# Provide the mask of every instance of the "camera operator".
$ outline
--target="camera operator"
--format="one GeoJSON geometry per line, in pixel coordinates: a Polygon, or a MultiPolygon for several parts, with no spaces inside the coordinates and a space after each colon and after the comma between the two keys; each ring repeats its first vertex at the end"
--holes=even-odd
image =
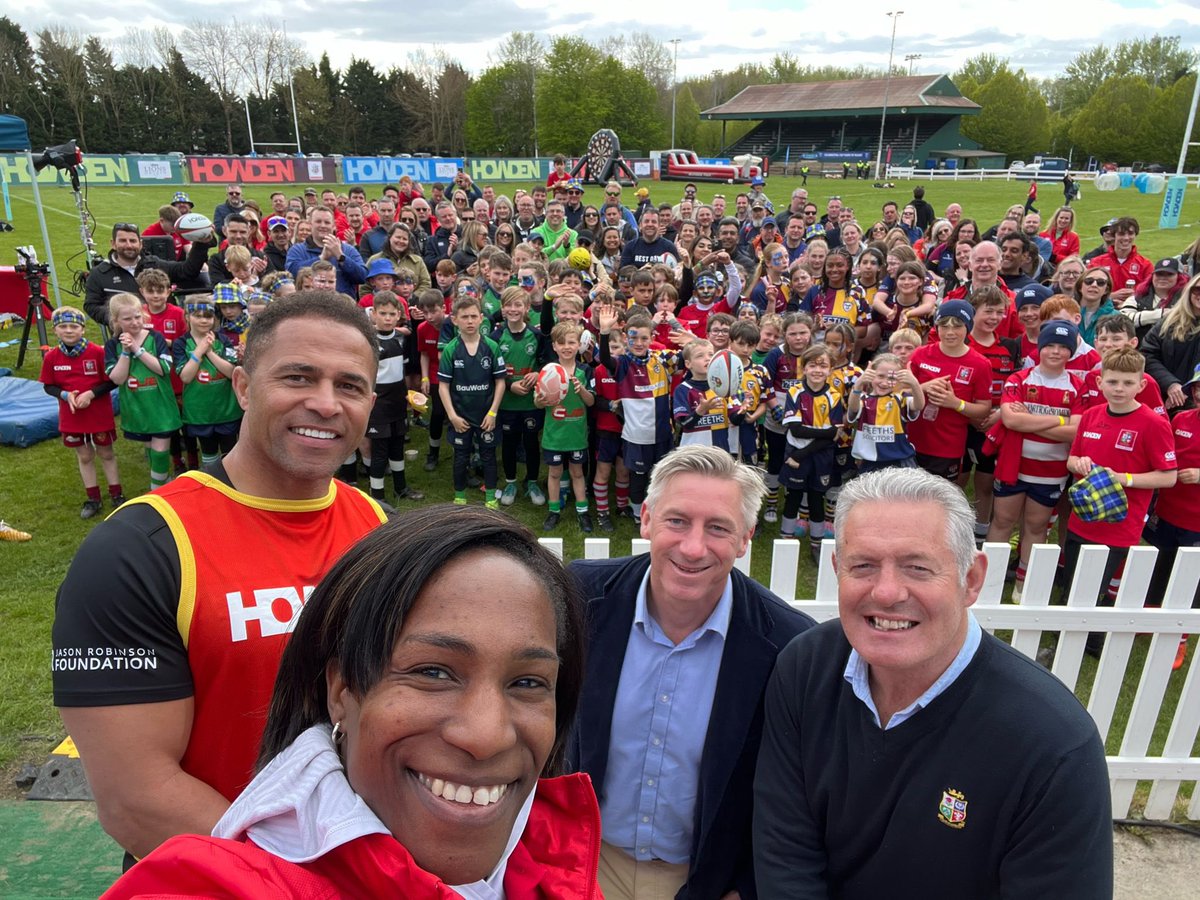
{"type": "Polygon", "coordinates": [[[215,245],[215,235],[203,241],[194,241],[183,262],[172,262],[144,254],[138,226],[130,223],[118,223],[113,226],[111,250],[107,259],[96,264],[88,274],[85,287],[84,309],[91,318],[102,325],[108,326],[108,300],[115,293],[130,293],[140,297],[136,276],[146,268],[160,268],[169,276],[178,288],[202,288],[206,286],[201,274],[208,257],[208,251],[215,245]]]}

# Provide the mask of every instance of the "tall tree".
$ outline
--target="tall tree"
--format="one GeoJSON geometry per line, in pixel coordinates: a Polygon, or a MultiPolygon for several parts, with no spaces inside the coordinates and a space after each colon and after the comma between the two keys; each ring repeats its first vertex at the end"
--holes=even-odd
{"type": "Polygon", "coordinates": [[[243,73],[236,61],[240,48],[239,26],[233,21],[196,20],[191,23],[181,36],[181,45],[194,71],[208,82],[219,100],[225,128],[226,152],[232,154],[234,145],[234,123],[240,98],[243,94],[243,73]]]}
{"type": "Polygon", "coordinates": [[[963,135],[978,142],[986,149],[1004,153],[1012,158],[1027,158],[1048,148],[1050,136],[1049,110],[1038,88],[1020,71],[1014,74],[1005,64],[986,82],[976,88],[972,87],[968,96],[983,107],[980,115],[963,118],[961,128],[963,135]]]}
{"type": "Polygon", "coordinates": [[[1093,96],[1073,119],[1072,136],[1075,144],[1100,160],[1129,164],[1136,160],[1143,160],[1153,145],[1150,135],[1152,131],[1151,107],[1155,99],[1155,89],[1141,76],[1122,76],[1108,79],[1101,84],[1093,96]]]}
{"type": "MultiPolygon", "coordinates": [[[[1196,75],[1192,74],[1177,80],[1167,88],[1160,90],[1151,105],[1147,119],[1154,124],[1149,133],[1149,143],[1146,149],[1147,161],[1160,162],[1173,172],[1183,143],[1189,108],[1196,81],[1196,75]]],[[[1195,171],[1200,165],[1200,147],[1190,147],[1185,162],[1185,171],[1195,171]]],[[[1192,141],[1200,141],[1200,130],[1193,128],[1192,141]]]]}
{"type": "Polygon", "coordinates": [[[530,156],[533,151],[533,107],[532,86],[529,82],[530,67],[523,62],[513,61],[490,67],[472,82],[466,97],[466,144],[468,153],[492,156],[530,156]]]}
{"type": "Polygon", "coordinates": [[[38,54],[41,60],[42,90],[47,105],[61,112],[51,114],[51,126],[70,127],[81,148],[88,152],[87,120],[93,97],[84,57],[85,40],[80,32],[67,27],[44,28],[39,34],[38,54]]]}

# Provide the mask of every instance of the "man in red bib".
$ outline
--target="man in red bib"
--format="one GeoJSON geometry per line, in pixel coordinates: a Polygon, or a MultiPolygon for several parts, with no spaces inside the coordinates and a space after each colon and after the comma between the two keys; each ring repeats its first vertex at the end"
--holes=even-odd
{"type": "Polygon", "coordinates": [[[308,595],[342,552],[386,518],[378,504],[331,476],[363,438],[372,403],[378,353],[372,329],[356,308],[332,294],[312,292],[271,304],[249,331],[242,366],[234,370],[233,387],[245,413],[238,444],[216,467],[189,474],[124,506],[84,540],[58,593],[53,631],[53,695],[66,727],[78,746],[103,826],[130,854],[140,857],[176,833],[207,833],[251,777],[280,655],[308,595]]]}

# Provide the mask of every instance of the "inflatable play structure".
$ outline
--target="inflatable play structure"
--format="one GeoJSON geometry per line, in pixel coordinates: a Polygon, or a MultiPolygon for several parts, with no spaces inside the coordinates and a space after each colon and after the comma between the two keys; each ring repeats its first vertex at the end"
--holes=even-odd
{"type": "Polygon", "coordinates": [[[702,181],[732,183],[748,183],[754,178],[760,176],[765,177],[768,163],[762,157],[746,155],[734,157],[730,163],[701,162],[694,151],[681,149],[673,149],[651,153],[652,164],[658,160],[659,180],[702,181]]]}
{"type": "Polygon", "coordinates": [[[591,136],[584,154],[579,158],[569,175],[584,182],[602,186],[613,180],[628,185],[636,185],[638,180],[632,168],[621,154],[619,137],[610,129],[601,129],[591,136]]]}
{"type": "Polygon", "coordinates": [[[1161,174],[1144,172],[1138,173],[1110,171],[1105,171],[1095,177],[1094,186],[1096,190],[1108,192],[1132,187],[1142,194],[1159,194],[1163,192],[1166,186],[1166,176],[1161,174]]]}

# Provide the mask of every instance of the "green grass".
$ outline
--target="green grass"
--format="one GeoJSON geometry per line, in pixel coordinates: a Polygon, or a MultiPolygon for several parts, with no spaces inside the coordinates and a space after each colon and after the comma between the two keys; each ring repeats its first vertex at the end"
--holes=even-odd
{"type": "MultiPolygon", "coordinates": [[[[73,455],[55,439],[24,450],[0,446],[0,517],[36,536],[27,544],[0,543],[0,683],[8,688],[0,694],[0,770],[20,761],[42,762],[46,752],[63,734],[51,701],[49,665],[54,596],[75,550],[93,524],[77,518],[83,495],[73,455]]],[[[1076,206],[1084,248],[1095,245],[1099,225],[1116,214],[1135,214],[1144,225],[1138,248],[1150,258],[1178,253],[1195,235],[1187,228],[1167,233],[1156,229],[1162,197],[1148,197],[1131,190],[1101,194],[1084,185],[1085,199],[1076,206]]],[[[170,200],[173,187],[94,188],[88,195],[101,250],[106,249],[109,226],[115,221],[153,222],[159,205],[170,200]]],[[[986,227],[999,218],[1009,204],[1023,201],[1026,184],[1017,182],[925,182],[928,198],[937,210],[956,200],[986,227]]],[[[66,295],[65,261],[80,250],[79,227],[69,190],[47,186],[42,195],[66,303],[79,303],[66,295]]],[[[809,184],[810,197],[819,203],[832,193],[840,194],[868,224],[884,200],[910,198],[913,183],[903,182],[893,191],[876,190],[865,182],[812,179],[809,184]]],[[[42,245],[28,188],[12,188],[14,232],[0,234],[0,264],[15,263],[15,245],[42,245]]],[[[425,449],[425,432],[414,431],[412,445],[423,454],[409,470],[410,483],[428,494],[430,502],[450,500],[448,451],[438,471],[426,474],[420,464],[425,449]]],[[[116,445],[123,483],[130,497],[146,487],[149,477],[140,446],[122,440],[116,445]]],[[[1187,669],[1173,674],[1150,752],[1160,753],[1187,669]]],[[[1118,750],[1135,691],[1137,674],[1132,674],[1118,706],[1107,747],[1110,755],[1118,750]]],[[[773,534],[756,537],[751,574],[767,583],[773,534]]],[[[209,214],[225,195],[223,186],[186,187],[199,211],[209,214]]],[[[582,554],[582,537],[568,511],[559,529],[568,559],[582,554]]],[[[544,512],[522,499],[509,511],[539,533],[544,512]]],[[[797,594],[811,597],[815,589],[815,570],[802,552],[797,594]]],[[[622,521],[612,543],[612,555],[627,553],[634,533],[630,522],[622,521]]],[[[771,178],[769,195],[783,204],[800,179],[771,178]]],[[[654,200],[677,199],[682,192],[678,183],[650,184],[654,200]]],[[[1138,638],[1129,672],[1139,673],[1149,639],[1138,638]]],[[[1094,675],[1094,664],[1086,659],[1080,678],[1080,694],[1085,696],[1094,675]]],[[[1047,186],[1041,208],[1045,215],[1054,210],[1059,193],[1047,186]]],[[[273,186],[251,186],[246,193],[266,205],[273,186]]],[[[35,351],[19,375],[36,378],[41,358],[35,351]]],[[[0,367],[15,365],[16,347],[0,347],[0,367]]],[[[721,190],[733,200],[730,186],[701,185],[701,199],[721,190]]],[[[1196,202],[1188,193],[1184,219],[1195,218],[1196,202]]],[[[589,187],[585,201],[600,200],[599,188],[589,187]]],[[[0,332],[0,342],[18,337],[17,331],[0,332]]],[[[508,184],[501,191],[510,195],[518,185],[508,184]]],[[[282,186],[290,194],[298,193],[295,186],[282,186]]],[[[475,493],[471,502],[482,502],[482,493],[475,493]]]]}

